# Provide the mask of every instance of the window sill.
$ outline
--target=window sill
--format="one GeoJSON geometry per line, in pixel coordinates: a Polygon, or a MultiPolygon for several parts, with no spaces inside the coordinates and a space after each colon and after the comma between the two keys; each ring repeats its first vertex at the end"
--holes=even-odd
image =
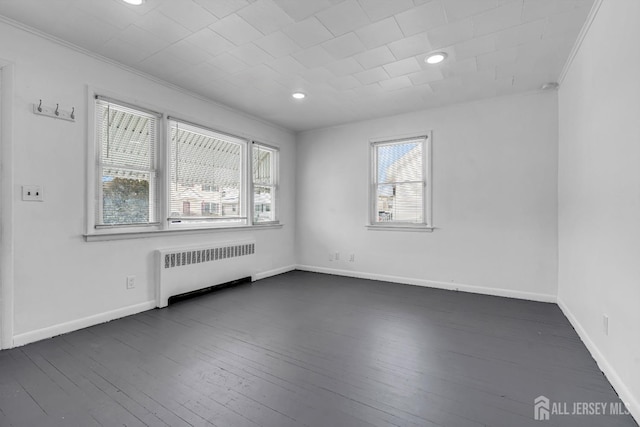
{"type": "Polygon", "coordinates": [[[275,224],[274,223],[261,225],[250,225],[219,227],[179,229],[172,229],[126,232],[128,231],[113,231],[87,234],[83,235],[86,242],[122,240],[146,238],[175,235],[189,235],[233,231],[252,231],[270,229],[278,229],[283,227],[282,223],[275,224]]]}
{"type": "Polygon", "coordinates": [[[404,231],[415,232],[434,232],[435,227],[431,226],[421,225],[370,225],[372,224],[366,226],[368,230],[383,231],[401,231],[406,232],[404,231]]]}

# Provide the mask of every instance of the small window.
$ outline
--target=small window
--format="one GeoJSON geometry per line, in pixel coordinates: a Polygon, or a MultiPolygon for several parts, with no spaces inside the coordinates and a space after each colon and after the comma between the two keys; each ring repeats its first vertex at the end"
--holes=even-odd
{"type": "Polygon", "coordinates": [[[371,225],[382,227],[430,227],[430,184],[427,179],[428,173],[428,154],[429,149],[428,136],[422,136],[411,138],[373,142],[371,146],[372,154],[372,170],[371,225]]]}
{"type": "Polygon", "coordinates": [[[157,223],[156,155],[157,149],[157,116],[136,108],[101,99],[96,99],[96,129],[97,169],[96,226],[141,225],[157,223]]]}
{"type": "Polygon", "coordinates": [[[257,143],[252,143],[252,150],[253,206],[253,223],[268,223],[277,221],[277,215],[276,204],[277,192],[278,150],[272,147],[257,143]]]}
{"type": "Polygon", "coordinates": [[[170,120],[170,148],[170,180],[169,185],[170,223],[175,224],[187,223],[192,225],[213,223],[223,225],[246,224],[244,180],[247,141],[211,130],[175,120],[170,120]],[[198,205],[201,209],[193,208],[198,205]]]}

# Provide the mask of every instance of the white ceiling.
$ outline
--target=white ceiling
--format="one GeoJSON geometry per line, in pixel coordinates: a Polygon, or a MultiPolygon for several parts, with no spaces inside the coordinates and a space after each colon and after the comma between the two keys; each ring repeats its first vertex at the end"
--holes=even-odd
{"type": "Polygon", "coordinates": [[[312,129],[353,121],[502,95],[534,90],[557,79],[594,0],[147,0],[143,6],[129,6],[118,0],[0,0],[0,14],[39,30],[227,105],[296,131],[312,129]],[[425,54],[436,50],[448,52],[446,63],[435,66],[424,63],[425,54]],[[309,95],[304,101],[294,101],[290,95],[297,89],[309,95]]]}

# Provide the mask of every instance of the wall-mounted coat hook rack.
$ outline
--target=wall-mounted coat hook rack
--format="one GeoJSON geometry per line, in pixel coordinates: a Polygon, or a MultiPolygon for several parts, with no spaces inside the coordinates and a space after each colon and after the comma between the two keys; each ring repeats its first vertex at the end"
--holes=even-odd
{"type": "Polygon", "coordinates": [[[55,108],[42,105],[42,100],[39,100],[39,102],[33,104],[33,113],[35,114],[68,121],[75,122],[75,107],[72,107],[72,111],[61,110],[58,103],[55,108]]]}

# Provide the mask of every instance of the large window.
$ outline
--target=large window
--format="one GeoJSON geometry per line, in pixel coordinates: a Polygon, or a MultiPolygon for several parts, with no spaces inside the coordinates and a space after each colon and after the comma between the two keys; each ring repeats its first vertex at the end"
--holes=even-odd
{"type": "Polygon", "coordinates": [[[102,99],[96,99],[96,124],[98,185],[96,203],[96,226],[139,225],[154,224],[157,220],[157,194],[156,175],[157,115],[102,99]]]}
{"type": "Polygon", "coordinates": [[[170,181],[169,185],[170,221],[174,224],[187,222],[193,224],[218,223],[247,223],[244,191],[244,174],[246,161],[247,141],[190,124],[175,120],[170,120],[170,181]]]}
{"type": "Polygon", "coordinates": [[[92,183],[88,191],[95,203],[88,204],[87,235],[138,233],[173,229],[235,227],[277,224],[278,148],[177,119],[123,102],[95,95],[94,105],[95,144],[87,151],[92,163],[88,169],[92,183]]]}
{"type": "Polygon", "coordinates": [[[371,143],[372,157],[372,180],[370,225],[381,227],[408,227],[413,228],[420,227],[425,228],[430,227],[430,183],[428,179],[429,173],[429,136],[419,136],[415,137],[392,140],[375,141],[371,143]]]}
{"type": "Polygon", "coordinates": [[[254,223],[276,222],[276,213],[275,204],[277,189],[277,173],[278,150],[272,147],[257,143],[253,143],[252,148],[252,155],[253,199],[254,223]]]}

